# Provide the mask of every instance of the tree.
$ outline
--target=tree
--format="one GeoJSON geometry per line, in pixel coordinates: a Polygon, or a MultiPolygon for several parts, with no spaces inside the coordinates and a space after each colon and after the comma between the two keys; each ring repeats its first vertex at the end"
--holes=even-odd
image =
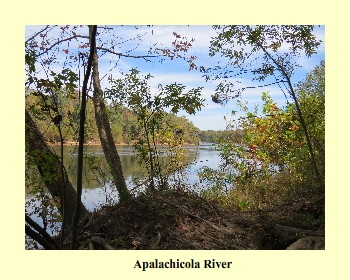
{"type": "Polygon", "coordinates": [[[176,147],[181,146],[182,141],[179,141],[179,134],[183,134],[184,130],[189,131],[184,126],[183,130],[171,127],[165,120],[167,107],[172,113],[176,113],[182,109],[192,115],[203,106],[203,99],[200,98],[201,87],[192,89],[186,93],[182,93],[185,87],[180,84],[173,84],[164,86],[158,85],[157,93],[153,96],[148,81],[153,77],[149,74],[143,77],[138,70],[132,69],[130,74],[126,74],[124,79],[113,80],[111,76],[109,79],[111,88],[105,91],[105,95],[115,104],[118,106],[124,105],[131,109],[137,118],[138,125],[142,128],[142,135],[134,145],[137,151],[142,163],[144,163],[148,171],[149,180],[151,191],[156,189],[155,179],[159,179],[161,188],[165,187],[166,183],[163,176],[160,161],[160,152],[156,144],[164,143],[173,148],[173,152],[177,151],[176,147]]]}
{"type": "MultiPolygon", "coordinates": [[[[26,85],[34,84],[36,88],[31,90],[33,95],[40,97],[41,103],[38,103],[42,111],[45,111],[50,120],[58,130],[61,147],[60,159],[56,158],[56,166],[51,154],[45,149],[42,151],[34,150],[34,155],[31,154],[32,158],[37,166],[44,181],[48,181],[50,184],[46,186],[53,188],[49,191],[54,194],[55,190],[59,194],[60,204],[62,215],[62,224],[60,248],[62,248],[65,235],[66,229],[73,230],[75,225],[67,225],[67,221],[71,224],[72,206],[72,201],[66,202],[67,195],[66,188],[68,183],[68,179],[66,171],[63,164],[63,139],[61,123],[63,118],[61,113],[62,107],[62,91],[65,91],[69,94],[74,94],[75,84],[77,80],[77,75],[69,69],[65,68],[58,74],[52,71],[50,75],[53,80],[49,79],[48,74],[46,74],[47,78],[38,78],[33,74],[35,71],[35,54],[27,49],[26,62],[28,69],[28,77],[26,85]],[[57,161],[60,165],[58,170],[57,161]]],[[[43,140],[41,135],[30,116],[29,112],[26,111],[26,120],[28,124],[28,132],[30,129],[35,132],[26,135],[29,139],[29,143],[28,154],[35,146],[34,139],[39,143],[43,140]],[[33,135],[36,135],[36,138],[30,139],[33,135]]],[[[77,200],[75,207],[76,211],[80,212],[82,204],[79,200],[80,196],[75,193],[75,191],[68,187],[69,195],[69,200],[74,196],[77,200]]],[[[28,228],[28,231],[33,238],[35,236],[28,228]]],[[[77,215],[75,218],[77,222],[81,216],[77,215]]],[[[35,110],[32,105],[30,109],[35,112],[35,110]]],[[[83,209],[80,213],[84,214],[83,209]]]]}
{"type": "MultiPolygon", "coordinates": [[[[325,167],[325,62],[321,60],[321,63],[317,66],[306,76],[305,80],[298,82],[296,86],[296,92],[300,105],[300,109],[304,117],[310,136],[310,140],[315,151],[315,157],[323,177],[324,177],[325,167]]],[[[293,108],[295,117],[297,115],[296,108],[293,108]]]]}
{"type": "MultiPolygon", "coordinates": [[[[262,99],[263,103],[260,114],[257,106],[253,111],[249,110],[245,103],[238,100],[237,104],[244,116],[227,121],[227,128],[219,143],[220,153],[222,163],[217,170],[207,168],[201,169],[201,177],[214,186],[213,191],[206,192],[206,195],[220,197],[227,203],[242,210],[267,207],[271,209],[282,203],[304,199],[322,204],[324,197],[324,185],[319,185],[314,178],[314,171],[309,162],[309,155],[308,144],[297,117],[298,115],[294,104],[290,104],[285,108],[279,108],[267,92],[262,92],[262,99]],[[230,186],[231,190],[228,196],[221,195],[224,186],[230,186]],[[242,131],[244,135],[235,135],[238,128],[242,131]]],[[[298,83],[297,92],[301,110],[307,125],[315,154],[315,160],[323,176],[325,166],[324,143],[325,138],[324,75],[323,62],[307,75],[305,80],[298,83]],[[313,82],[311,88],[305,84],[312,80],[313,82]]]]}
{"type": "MultiPolygon", "coordinates": [[[[119,43],[111,33],[114,28],[104,27],[100,27],[97,33],[97,43],[93,61],[93,94],[92,99],[94,104],[96,124],[99,132],[100,139],[107,161],[110,166],[114,181],[121,201],[126,201],[130,199],[130,195],[126,186],[120,162],[119,156],[115,147],[112,133],[101,86],[98,70],[98,56],[97,51],[99,51],[101,56],[107,53],[119,58],[123,57],[132,58],[138,58],[147,60],[154,59],[164,59],[166,56],[172,59],[177,58],[185,58],[184,54],[192,45],[187,39],[174,32],[173,34],[176,38],[173,44],[174,50],[156,48],[149,51],[148,55],[131,55],[127,53],[116,52],[115,49],[119,43]],[[104,42],[98,37],[103,34],[111,34],[110,37],[104,42]]],[[[64,64],[72,67],[76,67],[78,72],[82,66],[86,67],[86,61],[89,53],[84,50],[89,48],[89,37],[83,30],[84,26],[47,26],[26,40],[26,61],[30,72],[34,74],[37,61],[41,61],[40,66],[47,71],[51,71],[50,68],[54,63],[62,63],[58,58],[58,52],[64,52],[66,56],[64,64]],[[50,33],[57,29],[62,30],[58,32],[58,38],[50,39],[50,33]],[[62,49],[64,44],[68,44],[66,48],[62,49]],[[71,46],[73,42],[77,45],[71,46]]],[[[29,75],[27,82],[28,86],[32,85],[34,80],[33,75],[29,75]]],[[[187,61],[191,65],[193,56],[187,61]]],[[[139,36],[134,40],[141,40],[139,36]]],[[[192,38],[191,42],[195,41],[192,38]]]]}
{"type": "MultiPolygon", "coordinates": [[[[62,165],[61,160],[47,145],[31,116],[27,109],[25,112],[25,131],[26,147],[27,161],[28,163],[37,167],[48,190],[53,198],[59,198],[60,203],[58,209],[63,215],[63,207],[62,202],[65,201],[65,206],[66,227],[65,232],[70,232],[71,228],[77,194],[69,180],[66,174],[62,177],[60,170],[62,165]],[[63,191],[65,188],[65,194],[63,191]]],[[[80,205],[80,218],[84,217],[89,212],[81,202],[80,205]]]]}
{"type": "MultiPolygon", "coordinates": [[[[98,38],[98,35],[109,33],[112,28],[104,27],[97,32],[97,39],[92,34],[86,35],[83,26],[65,26],[46,26],[25,41],[26,84],[26,89],[41,98],[41,103],[37,103],[41,110],[47,111],[49,116],[48,123],[53,122],[57,127],[60,135],[59,140],[63,146],[63,137],[60,124],[63,120],[63,108],[58,108],[56,100],[57,92],[61,90],[67,90],[67,96],[75,98],[75,92],[81,69],[89,65],[89,52],[84,50],[89,48],[93,52],[92,61],[93,72],[92,76],[93,84],[93,92],[92,96],[95,112],[95,119],[101,142],[107,161],[110,166],[113,179],[119,194],[120,202],[127,201],[131,198],[125,182],[119,156],[116,150],[108,116],[108,112],[100,83],[98,59],[97,50],[102,55],[108,53],[118,57],[141,58],[148,60],[152,58],[171,57],[169,58],[180,57],[180,52],[186,52],[191,45],[187,41],[175,43],[174,51],[155,48],[154,54],[142,55],[133,55],[115,52],[114,49],[118,44],[117,40],[112,36],[105,42],[98,38]],[[62,68],[61,73],[55,73],[52,67],[57,62],[62,68]],[[60,30],[56,38],[51,38],[51,33],[56,29],[60,30]],[[55,101],[52,105],[45,101],[51,97],[55,101]],[[45,72],[46,79],[40,77],[40,72],[45,72]],[[60,61],[62,51],[67,56],[60,61]],[[97,40],[96,47],[92,48],[93,40],[97,40]],[[72,69],[76,68],[76,74],[72,69]],[[73,42],[78,44],[72,46],[73,42]]],[[[77,199],[73,229],[76,228],[76,224],[79,217],[81,185],[81,180],[78,180],[78,194],[74,194],[77,199]]],[[[56,168],[52,162],[45,162],[48,166],[48,175],[55,176],[56,168]]],[[[85,113],[80,113],[80,129],[84,133],[85,113]]],[[[87,94],[87,80],[88,76],[85,72],[83,96],[87,94]]],[[[80,90],[78,101],[81,101],[81,109],[85,112],[84,98],[80,99],[80,90]]],[[[60,164],[62,183],[64,179],[63,171],[64,167],[61,159],[60,164]]],[[[63,192],[65,192],[66,183],[60,186],[57,184],[53,186],[59,188],[63,186],[63,192]]],[[[78,169],[81,174],[82,162],[79,160],[78,169]]],[[[62,197],[63,209],[65,209],[65,194],[62,197]]],[[[79,140],[83,140],[85,135],[80,133],[79,140]]],[[[174,33],[177,39],[182,37],[174,33]]],[[[78,149],[82,149],[82,141],[78,149]]],[[[72,244],[72,248],[76,248],[76,244],[72,244]]],[[[69,200],[74,196],[69,195],[69,200]]],[[[32,111],[36,109],[31,106],[32,111]]],[[[63,148],[60,153],[63,155],[63,148]]],[[[65,224],[65,218],[62,223],[65,224]]]]}
{"type": "Polygon", "coordinates": [[[253,80],[264,81],[269,77],[273,77],[275,81],[271,83],[284,84],[295,105],[299,121],[307,141],[309,151],[316,178],[320,185],[324,185],[324,181],[320,173],[316,162],[314,150],[311,142],[309,133],[299,103],[297,96],[291,81],[291,78],[298,64],[293,63],[293,58],[300,56],[303,52],[308,57],[315,53],[320,43],[312,33],[314,26],[308,26],[287,25],[275,26],[259,25],[254,27],[247,25],[243,26],[214,26],[214,29],[218,30],[218,36],[212,39],[210,50],[210,56],[214,56],[217,52],[229,60],[224,68],[218,67],[205,69],[203,66],[199,69],[205,74],[207,80],[214,79],[224,80],[219,83],[216,93],[213,97],[213,102],[222,103],[230,98],[239,97],[245,88],[240,88],[237,90],[233,90],[234,84],[228,80],[235,76],[243,73],[247,73],[248,69],[255,63],[259,66],[250,71],[254,76],[253,80]],[[282,51],[286,44],[289,47],[287,52],[282,51]]]}
{"type": "Polygon", "coordinates": [[[72,222],[71,249],[77,249],[78,245],[77,242],[77,238],[78,222],[80,215],[80,209],[79,205],[81,204],[82,186],[83,168],[83,148],[85,133],[86,104],[87,98],[87,91],[88,83],[96,50],[96,38],[97,26],[89,26],[90,52],[87,65],[87,69],[84,76],[82,91],[81,107],[80,114],[79,136],[78,159],[77,186],[77,190],[76,205],[72,222]]]}
{"type": "Polygon", "coordinates": [[[116,149],[109,121],[107,111],[103,98],[103,93],[101,88],[99,75],[98,68],[98,59],[97,50],[95,47],[94,51],[92,63],[93,67],[93,76],[92,74],[94,90],[93,93],[93,98],[95,113],[96,124],[98,128],[100,138],[102,147],[108,163],[111,167],[111,171],[116,187],[118,191],[121,202],[128,201],[131,197],[126,185],[126,183],[123,174],[120,158],[118,153],[116,149]]]}

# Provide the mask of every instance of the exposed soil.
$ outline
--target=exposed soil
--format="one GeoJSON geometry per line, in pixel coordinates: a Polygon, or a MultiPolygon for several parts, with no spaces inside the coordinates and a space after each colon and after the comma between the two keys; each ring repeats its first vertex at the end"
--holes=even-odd
{"type": "Polygon", "coordinates": [[[118,204],[114,206],[105,206],[83,219],[79,226],[79,235],[80,249],[93,249],[152,250],[208,250],[285,249],[298,239],[294,232],[286,234],[284,230],[276,230],[265,212],[258,211],[244,212],[228,209],[214,202],[209,202],[196,195],[178,191],[167,192],[163,193],[155,193],[141,196],[127,203],[118,204]]]}

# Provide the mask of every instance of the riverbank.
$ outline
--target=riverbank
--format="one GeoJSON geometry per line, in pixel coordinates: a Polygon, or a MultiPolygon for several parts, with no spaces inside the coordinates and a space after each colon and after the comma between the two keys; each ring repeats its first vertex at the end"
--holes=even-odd
{"type": "MultiPolygon", "coordinates": [[[[84,143],[84,145],[91,146],[101,146],[101,142],[95,141],[97,142],[88,141],[90,142],[84,143]]],[[[68,141],[63,143],[64,146],[70,146],[77,145],[80,143],[72,141],[68,141]]],[[[127,146],[127,145],[131,146],[136,142],[131,143],[127,143],[121,142],[123,143],[115,143],[116,146],[127,146]]],[[[54,143],[50,142],[46,142],[47,145],[50,146],[60,146],[61,144],[60,142],[56,142],[54,143]]],[[[187,146],[198,146],[198,144],[193,144],[185,143],[182,145],[187,146]]]]}
{"type": "MultiPolygon", "coordinates": [[[[98,210],[90,214],[80,223],[79,230],[80,249],[102,250],[107,249],[136,250],[261,250],[306,249],[324,249],[324,231],[315,229],[314,231],[276,225],[277,221],[283,222],[282,214],[298,215],[298,208],[288,209],[277,209],[272,212],[258,211],[243,211],[231,209],[223,206],[216,202],[204,199],[196,194],[180,190],[170,190],[172,191],[147,193],[147,195],[141,195],[128,202],[102,207],[98,210]],[[295,248],[290,246],[305,236],[311,236],[310,242],[305,240],[295,248]],[[309,243],[315,243],[315,238],[320,240],[320,244],[312,247],[309,243]],[[281,217],[276,220],[276,216],[281,217]]],[[[68,239],[66,245],[70,245],[68,239]]]]}
{"type": "MultiPolygon", "coordinates": [[[[63,143],[64,146],[70,146],[77,145],[80,143],[73,141],[68,141],[63,143]]],[[[88,145],[93,146],[93,145],[100,146],[101,144],[101,142],[94,142],[88,141],[90,142],[84,143],[84,145],[88,145]]],[[[62,144],[59,142],[54,142],[56,143],[49,142],[45,142],[48,144],[46,145],[53,146],[59,146],[62,144]]],[[[115,143],[115,145],[132,145],[132,142],[131,144],[125,143],[115,143]]]]}

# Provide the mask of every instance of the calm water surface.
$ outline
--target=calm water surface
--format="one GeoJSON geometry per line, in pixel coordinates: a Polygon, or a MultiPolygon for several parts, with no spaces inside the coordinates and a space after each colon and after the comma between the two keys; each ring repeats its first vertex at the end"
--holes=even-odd
{"type": "MultiPolygon", "coordinates": [[[[84,162],[85,169],[83,176],[83,187],[82,200],[87,209],[91,211],[99,207],[104,204],[118,201],[118,196],[116,191],[111,182],[111,179],[107,167],[106,160],[101,146],[95,145],[88,145],[84,147],[84,154],[86,158],[84,162]]],[[[201,167],[206,166],[213,168],[217,168],[220,162],[219,152],[216,147],[209,143],[196,146],[186,146],[186,154],[188,158],[187,162],[188,166],[186,170],[186,182],[190,184],[196,183],[200,185],[199,181],[198,172],[201,167]]],[[[143,178],[145,175],[145,169],[138,164],[135,152],[133,146],[127,145],[116,146],[120,157],[124,174],[129,190],[136,189],[132,181],[136,178],[143,178]]],[[[76,185],[77,161],[77,146],[73,145],[66,145],[64,148],[64,163],[70,180],[75,187],[76,185]]],[[[27,207],[28,212],[33,212],[34,207],[39,205],[40,201],[32,201],[27,207]]],[[[34,198],[29,194],[29,190],[26,189],[26,201],[28,202],[34,198]]],[[[42,224],[41,218],[34,214],[31,217],[40,224],[42,224]]],[[[53,148],[57,154],[60,154],[60,146],[54,146],[53,148]]]]}

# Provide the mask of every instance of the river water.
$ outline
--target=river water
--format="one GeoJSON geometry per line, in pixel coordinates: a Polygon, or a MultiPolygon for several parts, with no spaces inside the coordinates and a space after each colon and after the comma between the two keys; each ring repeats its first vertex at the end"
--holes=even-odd
{"type": "MultiPolygon", "coordinates": [[[[85,161],[84,162],[85,166],[83,176],[83,186],[82,201],[87,209],[91,211],[105,204],[119,201],[115,187],[112,185],[110,175],[108,171],[105,157],[101,146],[97,145],[86,145],[84,148],[85,161]]],[[[198,188],[205,188],[200,182],[198,172],[202,166],[206,166],[216,169],[220,163],[220,156],[216,146],[210,143],[202,143],[198,146],[185,146],[187,159],[186,163],[187,167],[182,178],[188,185],[192,185],[196,184],[198,188]]],[[[118,145],[117,150],[121,160],[124,176],[130,190],[135,190],[135,186],[133,182],[135,178],[141,178],[145,176],[145,169],[137,162],[137,158],[133,146],[127,145],[118,145]]],[[[76,185],[77,159],[78,148],[74,145],[64,145],[64,163],[70,180],[75,187],[76,185]]],[[[33,213],[35,208],[39,208],[40,201],[34,199],[34,195],[30,194],[30,190],[26,188],[26,210],[36,222],[42,225],[42,218],[40,218],[38,213],[33,213]]],[[[57,154],[60,154],[60,146],[52,146],[57,154]]]]}

